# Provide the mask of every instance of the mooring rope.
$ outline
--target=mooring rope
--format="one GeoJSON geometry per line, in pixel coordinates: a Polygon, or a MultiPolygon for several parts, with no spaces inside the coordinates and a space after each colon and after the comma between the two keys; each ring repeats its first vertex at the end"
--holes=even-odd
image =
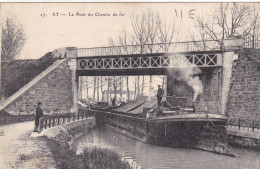
{"type": "Polygon", "coordinates": [[[209,116],[205,111],[204,113],[206,116],[210,121],[213,126],[213,127],[217,127],[215,125],[209,116]]]}

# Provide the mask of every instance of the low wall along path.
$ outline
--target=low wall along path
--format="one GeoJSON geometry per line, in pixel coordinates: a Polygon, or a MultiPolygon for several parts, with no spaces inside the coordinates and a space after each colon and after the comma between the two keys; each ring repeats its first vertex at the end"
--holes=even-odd
{"type": "Polygon", "coordinates": [[[96,122],[94,117],[89,117],[89,118],[77,121],[70,123],[65,124],[53,127],[42,131],[40,135],[43,136],[45,136],[60,143],[65,146],[69,146],[72,144],[73,140],[74,139],[82,135],[92,128],[96,125],[96,122]]]}

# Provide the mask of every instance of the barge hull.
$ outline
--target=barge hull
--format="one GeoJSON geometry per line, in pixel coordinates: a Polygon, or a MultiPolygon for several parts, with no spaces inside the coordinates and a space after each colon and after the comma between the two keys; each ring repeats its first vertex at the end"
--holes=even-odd
{"type": "Polygon", "coordinates": [[[166,146],[180,147],[187,148],[195,148],[208,151],[224,154],[230,155],[234,155],[231,149],[229,148],[227,140],[227,131],[225,127],[226,119],[186,118],[166,118],[152,119],[132,117],[131,116],[107,112],[101,111],[91,110],[87,110],[90,112],[96,117],[96,121],[98,125],[108,126],[108,127],[112,128],[118,132],[134,139],[151,144],[166,146]]]}

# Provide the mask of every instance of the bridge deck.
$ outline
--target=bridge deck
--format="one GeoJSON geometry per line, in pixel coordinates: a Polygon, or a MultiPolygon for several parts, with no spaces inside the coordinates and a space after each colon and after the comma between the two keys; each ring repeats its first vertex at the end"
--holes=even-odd
{"type": "MultiPolygon", "coordinates": [[[[220,45],[220,41],[206,40],[208,41],[189,41],[185,42],[165,43],[153,44],[137,45],[115,46],[106,47],[88,48],[78,48],[77,53],[78,57],[84,57],[103,56],[107,56],[128,55],[138,55],[143,54],[141,55],[150,54],[171,53],[186,52],[207,51],[218,51],[221,49],[220,45]]],[[[225,47],[228,41],[229,40],[224,40],[224,45],[225,47]]]]}
{"type": "Polygon", "coordinates": [[[192,41],[184,42],[154,44],[137,45],[115,46],[106,47],[90,48],[78,48],[75,52],[77,56],[77,70],[119,70],[148,69],[167,69],[171,68],[192,67],[217,67],[222,66],[223,52],[232,49],[236,49],[243,44],[243,40],[238,39],[239,43],[234,39],[226,39],[224,40],[192,41]]]}

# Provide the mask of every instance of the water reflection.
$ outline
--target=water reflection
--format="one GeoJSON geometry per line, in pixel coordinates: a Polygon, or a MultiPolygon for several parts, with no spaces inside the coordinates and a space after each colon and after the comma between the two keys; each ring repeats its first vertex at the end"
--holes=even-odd
{"type": "Polygon", "coordinates": [[[210,152],[193,149],[176,148],[172,147],[167,147],[152,145],[140,142],[120,134],[109,128],[96,128],[80,137],[73,143],[73,149],[80,153],[86,147],[90,147],[94,146],[114,149],[122,154],[126,157],[132,157],[139,164],[144,168],[177,168],[184,169],[188,168],[197,169],[209,169],[207,168],[216,169],[260,169],[260,152],[256,151],[249,150],[243,149],[234,149],[240,156],[240,158],[234,158],[229,156],[212,153],[210,152]]]}

